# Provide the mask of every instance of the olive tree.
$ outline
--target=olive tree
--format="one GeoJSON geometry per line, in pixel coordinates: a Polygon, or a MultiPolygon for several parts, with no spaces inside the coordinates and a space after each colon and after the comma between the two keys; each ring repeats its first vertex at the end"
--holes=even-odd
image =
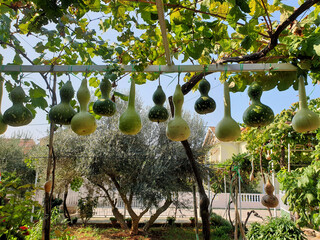
{"type": "MultiPolygon", "coordinates": [[[[172,196],[180,191],[191,191],[190,184],[190,180],[192,177],[192,171],[182,146],[167,139],[164,124],[153,123],[146,119],[147,112],[142,110],[142,106],[137,106],[142,117],[143,127],[140,133],[133,136],[125,135],[118,131],[118,114],[124,110],[120,103],[117,115],[110,118],[102,118],[96,132],[89,137],[85,147],[85,151],[90,157],[81,162],[84,164],[82,168],[84,176],[103,191],[112,208],[112,212],[123,228],[127,228],[124,220],[124,216],[119,212],[116,206],[116,199],[112,197],[115,190],[118,193],[124,203],[129,214],[132,219],[132,233],[136,234],[138,231],[138,224],[143,215],[153,206],[156,207],[156,211],[150,218],[143,230],[147,230],[152,225],[159,215],[167,209],[173,201],[172,196]],[[135,212],[132,205],[134,197],[143,203],[144,208],[139,214],[135,212]]],[[[185,114],[186,119],[194,133],[190,139],[196,153],[200,153],[201,144],[204,136],[203,122],[197,117],[185,114]]]]}

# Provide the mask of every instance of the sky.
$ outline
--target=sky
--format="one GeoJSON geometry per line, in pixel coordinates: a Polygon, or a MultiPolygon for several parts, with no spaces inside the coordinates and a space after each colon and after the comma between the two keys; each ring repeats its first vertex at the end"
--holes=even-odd
{"type": "MultiPolygon", "coordinates": [[[[216,126],[218,122],[222,119],[224,110],[223,103],[223,84],[220,83],[219,78],[220,73],[214,73],[205,77],[211,83],[211,89],[209,94],[216,102],[216,110],[212,113],[201,116],[205,123],[205,126],[216,126]]],[[[263,93],[261,102],[272,108],[275,114],[279,113],[284,109],[289,108],[291,104],[298,101],[298,92],[292,88],[281,92],[276,89],[271,90],[263,93]]],[[[48,132],[49,124],[46,118],[46,113],[39,109],[38,113],[34,119],[29,125],[20,127],[12,127],[8,126],[8,130],[3,136],[10,137],[24,133],[28,136],[37,139],[46,136],[48,132]]],[[[231,101],[231,114],[236,121],[242,123],[242,114],[249,105],[250,98],[247,95],[247,88],[244,92],[234,93],[230,93],[231,101]]],[[[136,93],[142,100],[146,108],[153,107],[152,96],[158,85],[158,81],[149,81],[143,85],[136,85],[136,93]]],[[[163,74],[161,77],[161,84],[167,96],[172,96],[177,82],[176,74],[163,74]]],[[[183,107],[183,111],[189,111],[195,114],[194,107],[194,103],[201,94],[197,91],[195,92],[190,92],[186,95],[183,107]]],[[[318,85],[313,86],[310,79],[308,79],[309,84],[306,87],[306,93],[311,99],[320,97],[318,85]]],[[[28,53],[32,53],[32,47],[39,39],[26,38],[21,36],[19,40],[21,40],[28,53]]],[[[128,92],[130,86],[128,77],[120,80],[117,91],[128,92]]],[[[26,74],[26,80],[32,80],[44,87],[42,78],[37,74],[26,74]]],[[[3,97],[1,109],[2,113],[11,106],[7,93],[5,92],[3,97]]],[[[102,36],[109,38],[111,42],[117,38],[115,32],[110,31],[106,33],[102,33],[102,36]]],[[[12,59],[13,52],[9,49],[2,51],[5,61],[12,59]]],[[[71,77],[74,89],[77,91],[80,84],[80,79],[72,76],[71,77]]],[[[175,65],[179,65],[179,61],[175,61],[175,65]]],[[[28,64],[26,61],[24,64],[28,64]]]]}

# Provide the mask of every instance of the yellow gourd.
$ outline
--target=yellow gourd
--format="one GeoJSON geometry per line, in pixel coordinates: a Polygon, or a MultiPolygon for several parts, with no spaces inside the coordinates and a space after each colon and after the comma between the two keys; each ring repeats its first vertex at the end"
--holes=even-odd
{"type": "Polygon", "coordinates": [[[72,118],[71,123],[71,128],[76,134],[81,135],[88,135],[92,133],[96,130],[97,126],[95,118],[87,111],[89,100],[90,102],[90,93],[87,84],[87,78],[83,79],[80,87],[77,93],[77,98],[80,105],[80,112],[78,113],[72,118]]]}
{"type": "Polygon", "coordinates": [[[182,107],[184,100],[184,96],[181,90],[181,85],[177,84],[173,97],[174,111],[174,118],[171,120],[169,122],[166,129],[166,134],[169,139],[173,141],[182,141],[187,140],[190,135],[190,129],[187,123],[182,117],[182,107]]]}

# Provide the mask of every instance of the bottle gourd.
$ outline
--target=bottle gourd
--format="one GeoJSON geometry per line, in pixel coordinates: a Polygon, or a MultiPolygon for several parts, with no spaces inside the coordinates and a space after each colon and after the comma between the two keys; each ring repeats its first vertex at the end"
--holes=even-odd
{"type": "Polygon", "coordinates": [[[201,95],[200,98],[197,99],[194,106],[195,111],[199,114],[205,114],[213,112],[216,108],[216,104],[214,100],[209,96],[208,97],[208,93],[210,89],[210,84],[206,79],[202,79],[199,84],[199,91],[201,95]]]}
{"type": "Polygon", "coordinates": [[[89,100],[90,102],[90,94],[89,90],[87,86],[87,78],[83,79],[80,87],[77,92],[77,98],[80,105],[80,112],[78,113],[72,118],[71,123],[71,128],[76,134],[81,135],[88,135],[92,133],[96,130],[97,126],[95,118],[87,111],[89,100]]]}
{"type": "Polygon", "coordinates": [[[141,128],[142,128],[141,119],[138,113],[136,112],[135,107],[135,82],[132,78],[131,83],[129,97],[128,106],[125,112],[120,116],[119,123],[119,128],[121,132],[127,135],[134,135],[140,132],[141,128]]]}
{"type": "Polygon", "coordinates": [[[30,110],[23,105],[24,100],[26,96],[24,91],[21,86],[17,86],[12,90],[10,94],[10,98],[12,102],[13,103],[11,107],[6,110],[3,115],[3,122],[11,126],[21,126],[29,124],[32,120],[33,116],[30,110]]]}
{"type": "Polygon", "coordinates": [[[168,111],[163,105],[166,99],[166,96],[160,85],[159,85],[153,95],[153,101],[155,104],[155,106],[151,108],[148,114],[148,117],[150,121],[155,122],[163,122],[167,120],[169,116],[169,115],[168,111]]]}
{"type": "Polygon", "coordinates": [[[294,130],[300,133],[315,130],[319,127],[320,123],[319,115],[313,112],[309,109],[308,108],[305,90],[304,77],[300,75],[298,79],[299,83],[299,109],[292,119],[292,126],[294,130]]]}
{"type": "Polygon", "coordinates": [[[70,125],[72,119],[76,113],[76,111],[71,107],[70,102],[74,96],[74,90],[72,86],[71,81],[68,81],[61,87],[60,92],[61,103],[57,104],[58,105],[53,106],[49,112],[49,119],[56,124],[66,125],[70,125]]]}
{"type": "Polygon", "coordinates": [[[248,95],[251,99],[252,103],[245,111],[243,115],[243,121],[247,126],[252,127],[256,127],[265,126],[273,122],[274,118],[274,114],[271,108],[261,103],[260,99],[263,91],[261,86],[257,83],[253,82],[250,86],[248,90],[248,95]]]}
{"type": "Polygon", "coordinates": [[[7,128],[7,124],[5,122],[4,124],[3,117],[1,110],[2,99],[3,93],[3,84],[4,80],[2,78],[0,81],[0,134],[2,134],[6,132],[7,128]]]}
{"type": "Polygon", "coordinates": [[[270,179],[268,178],[267,182],[264,189],[265,189],[266,195],[263,196],[261,200],[262,205],[269,208],[273,208],[277,207],[279,203],[278,199],[274,194],[273,196],[274,186],[270,183],[270,179]]]}
{"type": "Polygon", "coordinates": [[[111,85],[111,84],[108,78],[104,77],[100,84],[101,98],[96,101],[93,105],[93,110],[95,114],[102,116],[107,116],[109,117],[115,114],[116,110],[116,104],[110,99],[111,85]]]}
{"type": "Polygon", "coordinates": [[[227,82],[225,80],[224,85],[224,116],[221,121],[217,124],[215,131],[215,134],[218,139],[223,142],[232,141],[236,140],[240,135],[241,131],[240,130],[239,124],[231,117],[231,111],[230,100],[229,87],[227,82]]]}
{"type": "Polygon", "coordinates": [[[182,108],[184,100],[184,96],[181,90],[181,85],[177,84],[173,97],[174,111],[174,118],[171,120],[169,122],[166,129],[166,134],[169,139],[173,141],[182,141],[187,140],[190,135],[190,129],[187,123],[182,117],[182,108]]]}

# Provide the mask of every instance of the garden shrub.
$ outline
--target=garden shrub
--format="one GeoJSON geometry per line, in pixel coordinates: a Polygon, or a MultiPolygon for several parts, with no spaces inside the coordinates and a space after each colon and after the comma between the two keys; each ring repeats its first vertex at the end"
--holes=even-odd
{"type": "Polygon", "coordinates": [[[263,224],[261,224],[257,222],[252,223],[250,226],[248,231],[246,235],[248,240],[268,239],[277,240],[291,239],[294,240],[302,240],[307,239],[304,234],[302,230],[297,227],[294,222],[293,222],[289,219],[285,217],[280,217],[282,218],[275,218],[269,219],[267,223],[263,224]]]}
{"type": "Polygon", "coordinates": [[[277,174],[277,178],[280,184],[280,189],[286,191],[285,195],[282,199],[285,204],[289,205],[289,211],[295,212],[299,214],[299,218],[297,220],[297,224],[302,227],[303,226],[307,226],[316,229],[320,228],[320,216],[319,212],[320,198],[320,185],[318,180],[320,177],[320,161],[315,161],[310,165],[306,167],[297,169],[293,171],[289,172],[285,169],[283,169],[277,174]]]}
{"type": "Polygon", "coordinates": [[[221,216],[215,213],[211,213],[210,218],[210,224],[215,227],[220,227],[224,226],[227,230],[229,228],[231,232],[232,228],[232,227],[229,221],[225,219],[221,216]]]}
{"type": "Polygon", "coordinates": [[[20,178],[16,177],[15,173],[4,172],[2,182],[0,185],[0,239],[8,239],[12,240],[17,239],[25,239],[25,237],[29,235],[29,226],[32,225],[31,216],[36,216],[36,214],[32,214],[32,206],[41,207],[37,202],[32,199],[35,193],[35,190],[32,184],[23,185],[20,178]]]}
{"type": "Polygon", "coordinates": [[[92,198],[94,197],[88,196],[84,198],[80,198],[78,201],[78,206],[80,214],[80,217],[83,223],[86,225],[88,221],[92,218],[94,212],[94,208],[97,206],[98,202],[98,197],[92,198]]]}

